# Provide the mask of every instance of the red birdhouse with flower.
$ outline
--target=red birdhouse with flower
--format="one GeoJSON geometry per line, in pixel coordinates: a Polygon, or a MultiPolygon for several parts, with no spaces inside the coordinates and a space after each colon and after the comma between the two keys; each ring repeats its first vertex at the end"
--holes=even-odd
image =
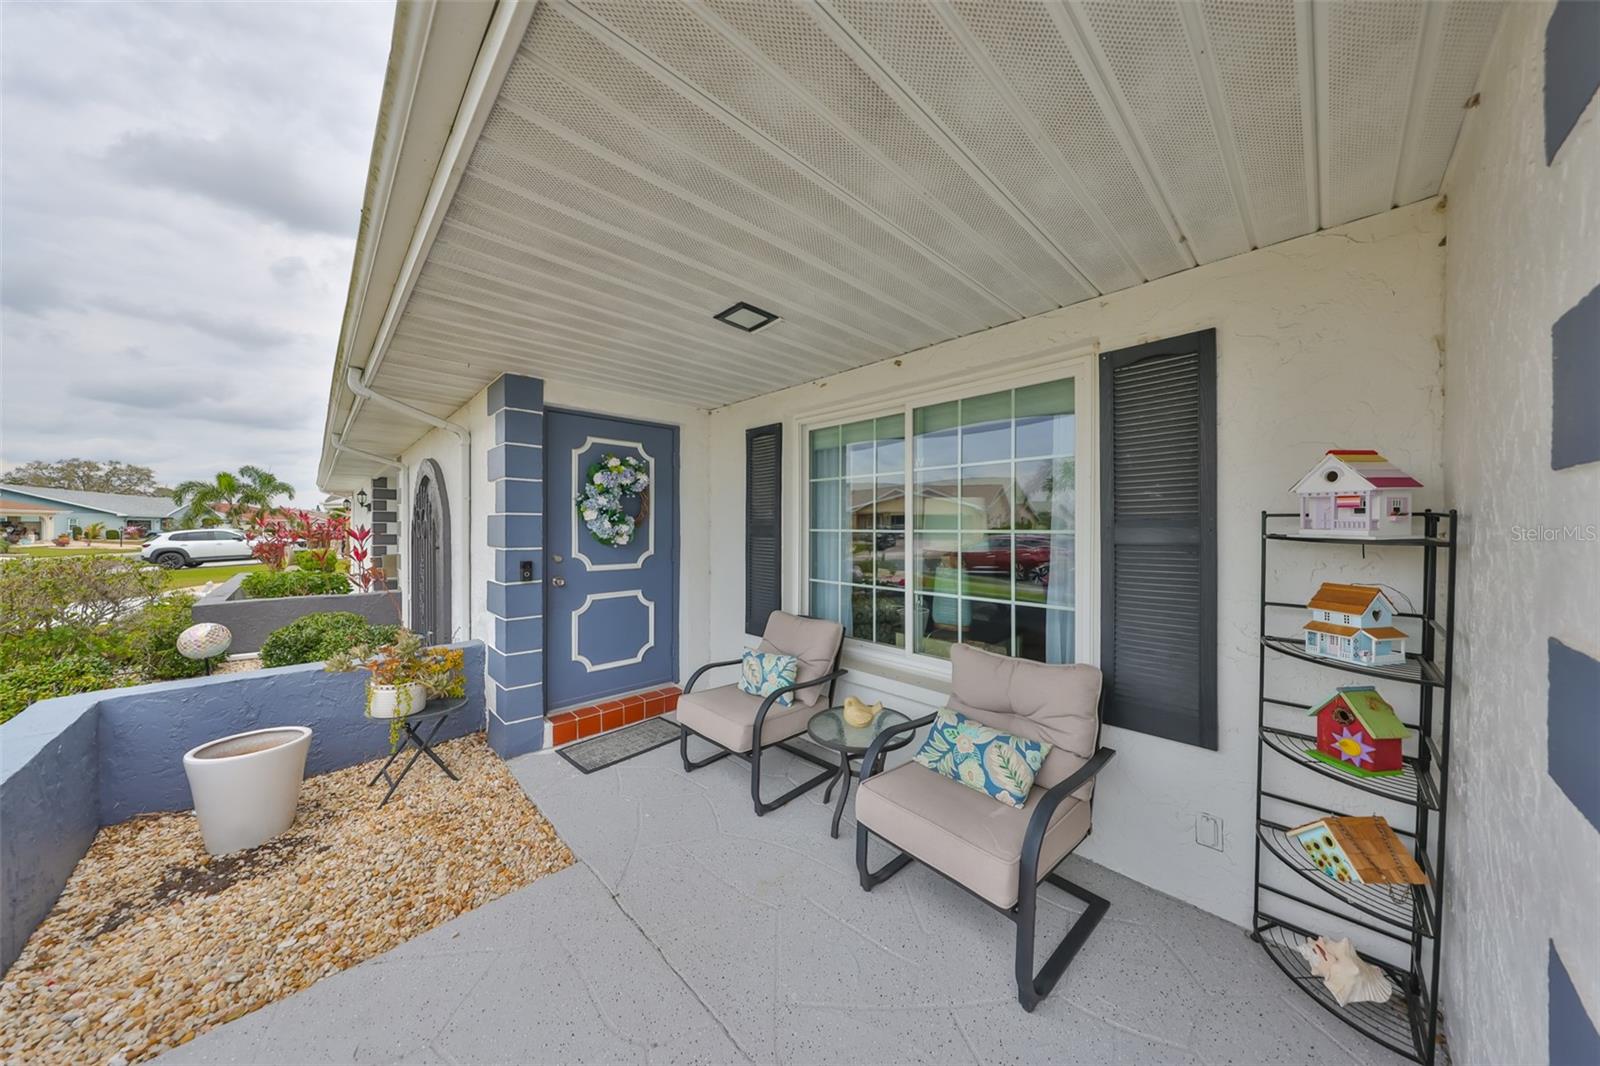
{"type": "Polygon", "coordinates": [[[1309,754],[1344,771],[1360,776],[1400,774],[1403,770],[1402,741],[1413,735],[1373,686],[1347,686],[1337,689],[1334,695],[1308,711],[1317,718],[1317,746],[1309,754]]]}

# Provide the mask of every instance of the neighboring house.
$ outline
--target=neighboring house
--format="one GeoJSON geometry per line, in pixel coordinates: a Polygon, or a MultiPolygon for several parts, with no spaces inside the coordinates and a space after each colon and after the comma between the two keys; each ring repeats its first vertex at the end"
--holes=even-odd
{"type": "Polygon", "coordinates": [[[1306,651],[1315,655],[1368,666],[1399,665],[1405,662],[1407,634],[1393,624],[1395,616],[1393,605],[1381,590],[1372,586],[1325,582],[1308,602],[1311,617],[1303,626],[1306,651]]]}
{"type": "MultiPolygon", "coordinates": [[[[201,524],[214,525],[220,522],[236,528],[244,529],[252,527],[256,522],[259,512],[257,507],[250,505],[235,507],[225,502],[219,502],[206,509],[215,520],[208,519],[201,524]]],[[[299,509],[280,504],[274,507],[268,514],[267,518],[280,517],[287,511],[303,511],[312,519],[328,517],[326,509],[299,509]]]]}
{"type": "MultiPolygon", "coordinates": [[[[320,444],[317,486],[358,497],[352,518],[397,583],[408,625],[430,639],[486,642],[487,742],[511,756],[626,720],[611,701],[657,690],[757,642],[774,607],[846,624],[841,690],[920,715],[950,699],[949,643],[974,639],[1035,660],[1100,664],[1112,767],[1095,788],[1097,829],[1084,854],[1245,926],[1258,918],[1251,851],[1260,719],[1257,702],[1261,627],[1296,625],[1279,605],[1324,579],[1394,578],[1435,546],[1293,545],[1295,566],[1262,571],[1261,517],[1293,506],[1284,489],[1331,440],[1380,440],[1431,487],[1369,485],[1464,515],[1456,630],[1455,697],[1428,714],[1473,728],[1449,759],[1467,788],[1451,801],[1456,879],[1448,958],[1505,960],[1503,979],[1467,984],[1455,960],[1440,975],[1462,1061],[1505,1061],[1542,1031],[1547,938],[1579,957],[1586,1003],[1600,1004],[1600,965],[1576,926],[1499,922],[1495,886],[1520,874],[1542,913],[1593,888],[1596,848],[1584,817],[1547,776],[1544,719],[1582,737],[1585,717],[1559,707],[1544,638],[1597,653],[1584,597],[1600,580],[1600,554],[1575,538],[1535,547],[1512,535],[1514,521],[1584,528],[1600,495],[1600,464],[1581,458],[1593,424],[1586,320],[1555,328],[1600,282],[1593,255],[1600,125],[1592,105],[1553,159],[1542,144],[1546,4],[527,4],[401,4],[320,444]],[[639,526],[626,545],[602,543],[574,511],[578,483],[605,456],[638,458],[650,471],[649,497],[622,501],[639,526]],[[1022,556],[1015,504],[1024,494],[1051,529],[1043,578],[952,565],[1022,556]],[[1227,857],[1172,838],[1205,812],[1228,814],[1227,857]],[[850,565],[856,546],[874,556],[903,536],[903,579],[850,565]],[[1531,841],[1528,824],[1563,827],[1531,841]]],[[[1319,608],[1304,645],[1354,664],[1404,661],[1388,598],[1366,587],[1319,608]]]]}
{"type": "Polygon", "coordinates": [[[1422,483],[1398,468],[1375,450],[1338,449],[1327,451],[1323,459],[1292,488],[1300,497],[1300,527],[1302,532],[1355,537],[1403,537],[1412,535],[1412,490],[1423,488],[1422,483]]]}
{"type": "Polygon", "coordinates": [[[14,536],[22,543],[52,540],[58,531],[57,522],[62,512],[55,508],[40,505],[35,502],[0,496],[0,535],[9,537],[14,536]]]}
{"type": "Polygon", "coordinates": [[[61,533],[98,523],[118,531],[131,525],[153,532],[176,527],[184,509],[174,505],[171,497],[94,492],[2,483],[0,489],[8,501],[56,509],[56,532],[61,533]]]}

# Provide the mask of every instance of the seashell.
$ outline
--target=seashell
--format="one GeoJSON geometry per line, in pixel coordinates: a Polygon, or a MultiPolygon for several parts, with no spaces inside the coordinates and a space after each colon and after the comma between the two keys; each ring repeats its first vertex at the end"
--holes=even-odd
{"type": "Polygon", "coordinates": [[[1384,1002],[1393,995],[1394,986],[1382,969],[1360,958],[1347,938],[1337,941],[1319,937],[1302,943],[1299,949],[1308,962],[1313,975],[1323,978],[1326,986],[1342,1007],[1354,1002],[1384,1002]]]}

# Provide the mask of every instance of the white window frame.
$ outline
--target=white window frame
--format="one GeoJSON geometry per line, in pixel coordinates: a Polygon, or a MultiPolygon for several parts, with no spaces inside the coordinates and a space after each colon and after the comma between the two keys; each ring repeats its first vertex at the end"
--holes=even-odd
{"type": "MultiPolygon", "coordinates": [[[[1097,348],[1074,345],[1013,359],[1005,373],[995,374],[991,367],[978,366],[916,385],[906,382],[856,395],[852,399],[801,407],[784,420],[785,434],[795,445],[786,449],[785,484],[799,486],[784,506],[785,610],[803,614],[810,605],[810,431],[861,420],[903,414],[906,434],[907,545],[908,599],[916,594],[910,569],[914,522],[909,504],[914,466],[914,409],[1073,377],[1075,382],[1076,596],[1074,606],[1076,662],[1099,665],[1100,638],[1099,445],[1097,348]]],[[[905,649],[847,637],[844,652],[845,663],[867,672],[880,671],[948,683],[951,667],[949,660],[914,652],[909,635],[905,649]]]]}

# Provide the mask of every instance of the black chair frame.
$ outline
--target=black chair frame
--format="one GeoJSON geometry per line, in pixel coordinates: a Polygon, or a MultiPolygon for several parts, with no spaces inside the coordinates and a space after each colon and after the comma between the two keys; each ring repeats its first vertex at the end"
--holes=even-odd
{"type": "MultiPolygon", "coordinates": [[[[923,864],[1012,921],[1016,928],[1015,974],[1020,1005],[1029,1013],[1050,993],[1110,906],[1107,900],[1053,872],[1038,875],[1044,836],[1056,809],[1072,793],[1094,778],[1115,754],[1115,750],[1100,746],[1092,757],[1075,773],[1047,791],[1030,817],[1022,846],[1017,903],[1008,908],[1001,908],[930,864],[923,864]],[[1041,879],[1080,899],[1087,906],[1035,974],[1034,969],[1037,899],[1041,879]]],[[[882,838],[899,853],[874,872],[868,867],[868,842],[871,831],[857,819],[856,861],[862,889],[869,892],[918,858],[882,838]]],[[[877,758],[892,735],[930,725],[936,716],[931,715],[884,730],[863,756],[860,778],[863,784],[876,772],[877,758]]]]}
{"type": "MultiPolygon", "coordinates": [[[[781,696],[826,683],[828,687],[826,707],[832,706],[836,681],[849,671],[839,668],[843,642],[842,637],[830,672],[816,679],[787,686],[768,695],[758,708],[753,725],[751,752],[736,752],[726,748],[680,722],[680,755],[686,773],[700,769],[731,755],[748,763],[751,769],[751,797],[757,817],[783,806],[838,774],[838,763],[826,761],[816,753],[790,744],[792,737],[766,744],[760,743],[767,714],[781,696]],[[763,751],[776,747],[823,768],[821,773],[804,781],[772,801],[764,801],[761,794],[761,764],[763,751]],[[688,742],[691,734],[717,749],[717,753],[698,761],[690,760],[688,742]]],[[[686,696],[701,676],[712,669],[740,664],[741,658],[705,664],[692,674],[682,689],[686,696]]]]}

